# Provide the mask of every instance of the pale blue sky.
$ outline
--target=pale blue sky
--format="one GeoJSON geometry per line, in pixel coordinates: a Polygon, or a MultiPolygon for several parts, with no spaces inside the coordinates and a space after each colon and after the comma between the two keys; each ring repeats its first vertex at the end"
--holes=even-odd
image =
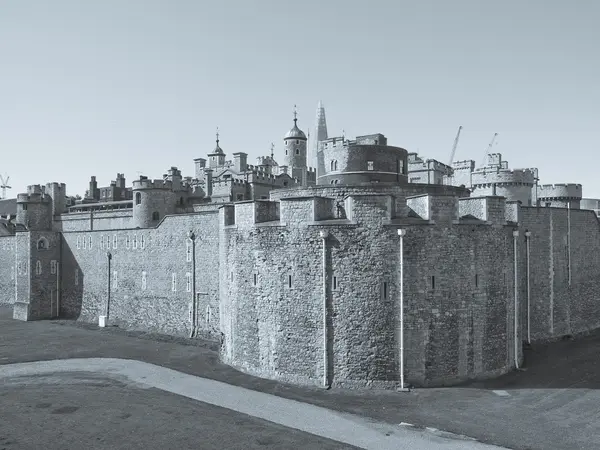
{"type": "Polygon", "coordinates": [[[297,104],[301,129],[313,128],[317,101],[324,101],[330,134],[358,135],[382,132],[391,144],[446,162],[459,124],[464,127],[456,158],[481,161],[494,132],[500,133],[494,151],[502,153],[512,168],[539,167],[541,183],[580,182],[586,197],[600,197],[596,162],[600,144],[600,1],[506,0],[405,1],[261,0],[214,1],[170,0],[0,0],[0,173],[11,175],[12,197],[32,183],[66,182],[69,194],[84,194],[90,175],[96,175],[101,186],[108,185],[118,172],[124,172],[129,186],[139,172],[157,179],[171,166],[178,166],[185,175],[193,175],[193,158],[203,157],[214,148],[215,128],[220,127],[222,148],[229,154],[244,150],[253,164],[255,156],[267,154],[273,141],[281,161],[283,135],[291,128],[293,104],[297,104]]]}

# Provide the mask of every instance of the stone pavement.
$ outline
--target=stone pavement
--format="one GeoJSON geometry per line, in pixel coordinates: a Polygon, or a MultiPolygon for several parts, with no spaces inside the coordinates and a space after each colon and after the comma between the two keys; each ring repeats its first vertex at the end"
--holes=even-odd
{"type": "Polygon", "coordinates": [[[498,448],[453,436],[449,438],[443,434],[370,421],[355,415],[345,414],[288,399],[186,374],[162,367],[138,361],[109,358],[84,358],[78,359],[47,361],[4,365],[0,367],[0,380],[45,375],[53,375],[74,372],[87,372],[126,379],[135,386],[153,387],[176,394],[262,419],[329,439],[370,450],[395,450],[401,448],[409,448],[413,450],[453,450],[466,449],[480,450],[498,448]]]}
{"type": "Polygon", "coordinates": [[[429,427],[475,438],[479,441],[516,449],[597,449],[600,433],[600,368],[597,356],[600,352],[600,332],[577,340],[563,341],[526,350],[526,372],[515,372],[495,380],[473,383],[451,388],[419,389],[408,392],[323,390],[319,388],[302,388],[246,375],[218,362],[216,344],[204,341],[161,337],[111,328],[100,329],[94,325],[77,324],[73,322],[20,322],[10,319],[10,309],[0,307],[0,364],[74,358],[125,358],[151,363],[186,373],[341,412],[354,414],[393,425],[404,422],[423,427],[429,427]]]}

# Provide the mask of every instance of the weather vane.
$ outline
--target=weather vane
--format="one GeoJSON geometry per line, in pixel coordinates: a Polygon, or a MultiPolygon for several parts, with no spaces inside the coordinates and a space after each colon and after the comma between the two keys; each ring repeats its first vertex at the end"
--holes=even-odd
{"type": "Polygon", "coordinates": [[[297,119],[297,108],[295,103],[294,106],[294,112],[293,110],[294,117],[294,121],[298,120],[297,119]]]}
{"type": "Polygon", "coordinates": [[[274,156],[274,143],[271,143],[271,157],[273,160],[274,156]]]}
{"type": "Polygon", "coordinates": [[[216,132],[216,138],[218,144],[219,141],[219,128],[217,125],[216,132]]]}

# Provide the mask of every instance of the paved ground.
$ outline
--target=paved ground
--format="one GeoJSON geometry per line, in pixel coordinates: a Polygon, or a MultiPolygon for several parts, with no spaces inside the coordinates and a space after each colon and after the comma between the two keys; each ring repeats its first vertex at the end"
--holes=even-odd
{"type": "Polygon", "coordinates": [[[420,389],[408,393],[330,390],[301,388],[248,376],[218,362],[215,345],[206,342],[171,339],[158,341],[139,334],[125,332],[114,328],[100,329],[94,326],[77,326],[72,322],[65,324],[46,322],[23,323],[10,319],[10,310],[0,308],[0,364],[55,359],[104,357],[133,359],[159,365],[183,372],[339,411],[352,413],[393,424],[404,422],[431,427],[476,438],[481,441],[516,449],[598,449],[600,437],[600,362],[597,355],[600,351],[600,333],[572,341],[563,341],[547,346],[538,346],[526,352],[526,372],[513,373],[493,381],[476,383],[454,388],[420,389]]]}
{"type": "Polygon", "coordinates": [[[35,448],[47,442],[60,448],[81,449],[83,444],[91,447],[162,449],[166,448],[217,449],[266,447],[295,449],[300,448],[362,448],[368,450],[393,450],[404,448],[415,450],[491,450],[488,445],[422,430],[375,422],[358,416],[343,413],[175,371],[167,368],[138,361],[108,358],[87,358],[0,365],[1,393],[16,387],[20,389],[0,404],[0,417],[8,417],[6,431],[21,436],[4,439],[22,445],[29,442],[35,448]],[[72,414],[68,419],[47,420],[48,413],[30,414],[34,400],[36,408],[51,409],[50,414],[72,414]],[[81,388],[91,382],[102,382],[100,389],[81,388]],[[184,403],[180,412],[183,396],[198,401],[193,404],[184,403]],[[181,397],[166,396],[156,389],[177,394],[181,397]],[[156,388],[140,394],[140,388],[156,388]],[[114,378],[122,384],[115,390],[114,378]],[[102,430],[111,430],[112,434],[103,435],[102,430]],[[44,401],[40,403],[40,397],[46,393],[44,401]],[[51,399],[64,406],[53,405],[51,399]],[[64,430],[66,435],[56,435],[64,430]],[[35,426],[30,428],[33,417],[35,426]]]}
{"type": "Polygon", "coordinates": [[[13,450],[36,450],[42,448],[47,450],[116,449],[139,450],[162,449],[258,449],[271,448],[300,449],[349,449],[353,447],[225,409],[155,389],[143,389],[101,375],[89,373],[60,373],[49,376],[34,376],[5,380],[0,385],[0,449],[13,450]]]}

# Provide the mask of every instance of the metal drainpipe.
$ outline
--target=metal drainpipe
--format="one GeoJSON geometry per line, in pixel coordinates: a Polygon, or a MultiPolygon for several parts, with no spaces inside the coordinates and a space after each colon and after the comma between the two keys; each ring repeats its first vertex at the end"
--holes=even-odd
{"type": "Polygon", "coordinates": [[[572,275],[571,266],[571,210],[570,206],[571,202],[569,199],[567,206],[568,212],[567,220],[568,218],[568,235],[567,233],[568,241],[567,243],[568,247],[568,285],[571,286],[572,275]]]}
{"type": "Polygon", "coordinates": [[[330,388],[329,377],[329,361],[328,342],[329,338],[328,325],[327,290],[327,239],[329,235],[328,231],[321,231],[320,236],[323,242],[322,253],[323,297],[323,361],[324,365],[323,378],[323,386],[330,388]]]}
{"type": "Polygon", "coordinates": [[[403,246],[403,240],[406,233],[406,229],[398,229],[397,232],[400,238],[400,247],[399,251],[400,265],[399,285],[400,309],[400,376],[400,390],[405,390],[404,375],[404,282],[403,280],[404,276],[403,269],[404,263],[403,259],[404,255],[403,246]]]}
{"type": "Polygon", "coordinates": [[[106,321],[108,324],[110,308],[111,290],[111,263],[112,255],[109,251],[105,254],[107,255],[108,265],[108,279],[107,294],[106,315],[106,321]]]}
{"type": "Polygon", "coordinates": [[[518,358],[518,338],[517,340],[518,332],[518,264],[517,243],[519,232],[518,230],[513,230],[514,256],[514,355],[515,369],[519,369],[518,358]]]}
{"type": "Polygon", "coordinates": [[[526,257],[527,269],[527,328],[527,340],[528,344],[531,344],[531,340],[530,331],[531,327],[530,318],[530,299],[531,295],[530,282],[530,242],[531,232],[527,230],[525,233],[526,241],[527,259],[526,257]]]}
{"type": "Polygon", "coordinates": [[[193,232],[189,230],[188,237],[191,241],[192,245],[192,290],[192,308],[191,327],[190,338],[195,337],[197,330],[196,318],[197,314],[196,295],[196,287],[195,264],[196,266],[195,257],[195,236],[193,232]]]}

